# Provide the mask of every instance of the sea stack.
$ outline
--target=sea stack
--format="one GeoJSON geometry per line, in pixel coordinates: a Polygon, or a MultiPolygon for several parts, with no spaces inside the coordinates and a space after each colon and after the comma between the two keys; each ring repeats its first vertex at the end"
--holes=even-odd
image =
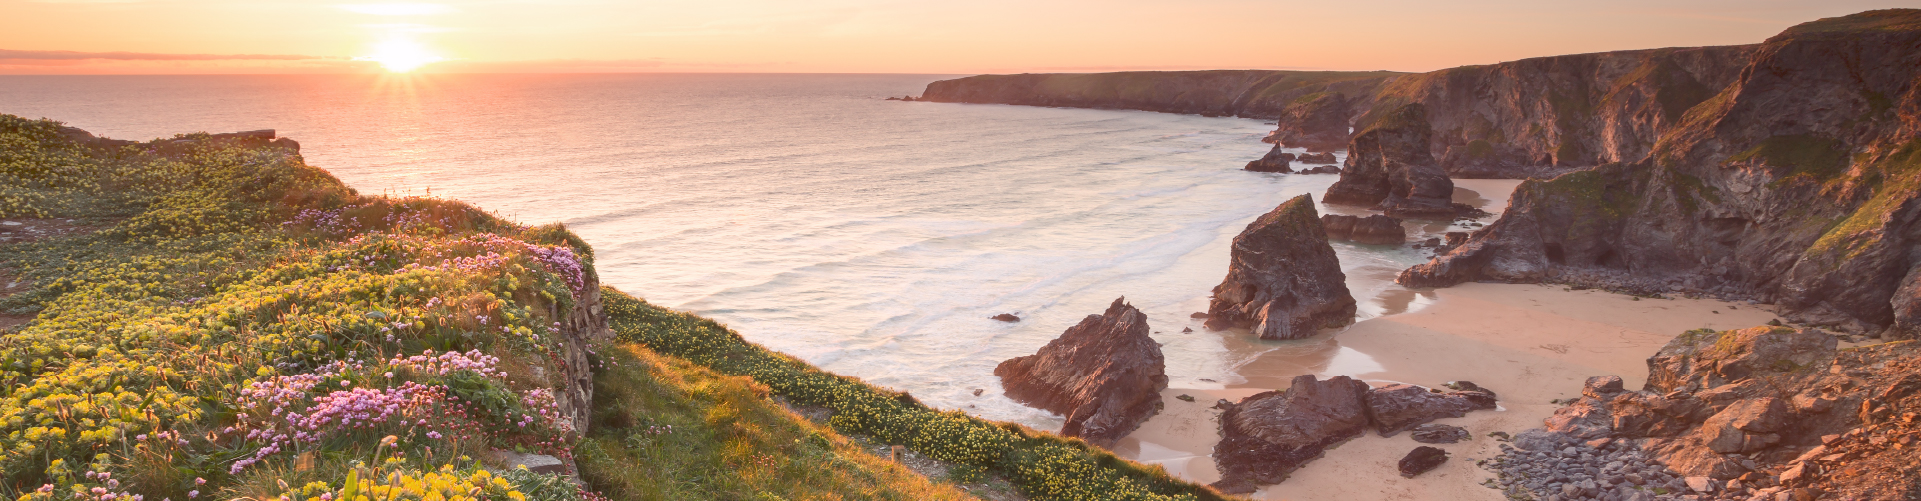
{"type": "Polygon", "coordinates": [[[1345,278],[1310,197],[1302,194],[1253,221],[1233,242],[1229,272],[1224,281],[1214,289],[1206,324],[1210,329],[1247,328],[1263,339],[1296,339],[1312,336],[1320,329],[1344,326],[1353,322],[1357,306],[1345,284],[1345,278]]]}
{"type": "MultiPolygon", "coordinates": [[[[1270,136],[1277,140],[1277,145],[1304,148],[1311,152],[1331,152],[1347,145],[1349,137],[1350,100],[1343,94],[1335,92],[1323,92],[1316,97],[1288,105],[1281,113],[1276,131],[1270,136]]],[[[1327,163],[1332,163],[1331,156],[1327,163]]]]}
{"type": "Polygon", "coordinates": [[[1150,330],[1143,312],[1126,303],[1124,297],[1116,299],[1102,315],[1090,315],[1039,350],[1036,354],[1006,360],[996,367],[994,374],[1000,378],[1008,396],[1024,404],[1061,414],[1066,417],[1062,435],[1078,437],[1101,446],[1107,446],[1133,430],[1161,409],[1160,392],[1168,386],[1163,355],[1158,345],[1149,335],[1150,330]]]}
{"type": "Polygon", "coordinates": [[[1429,142],[1432,132],[1424,106],[1417,103],[1405,105],[1379,118],[1366,130],[1355,135],[1349,147],[1349,156],[1337,182],[1324,194],[1324,200],[1329,203],[1375,207],[1392,216],[1442,218],[1452,217],[1456,211],[1452,204],[1453,183],[1429,151],[1429,142]]]}
{"type": "Polygon", "coordinates": [[[1290,164],[1297,157],[1293,154],[1284,152],[1281,145],[1277,144],[1261,158],[1245,165],[1244,170],[1256,172],[1292,173],[1290,164]]]}

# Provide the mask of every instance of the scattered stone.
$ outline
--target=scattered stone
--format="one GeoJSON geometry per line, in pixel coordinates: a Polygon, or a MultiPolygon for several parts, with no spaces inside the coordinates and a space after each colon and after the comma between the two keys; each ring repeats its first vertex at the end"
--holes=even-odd
{"type": "Polygon", "coordinates": [[[1193,402],[1196,400],[1193,396],[1186,394],[1182,394],[1175,397],[1177,399],[1187,402],[1193,402]]]}
{"type": "Polygon", "coordinates": [[[1190,327],[1184,327],[1182,331],[1180,332],[1185,333],[1192,333],[1193,329],[1190,327]]]}
{"type": "Polygon", "coordinates": [[[1449,444],[1469,439],[1472,435],[1464,428],[1450,425],[1429,423],[1412,429],[1411,436],[1416,442],[1435,444],[1449,444]]]}
{"type": "Polygon", "coordinates": [[[1338,174],[1342,172],[1340,168],[1332,165],[1323,165],[1297,171],[1296,174],[1312,175],[1315,174],[1338,174]]]}
{"type": "Polygon", "coordinates": [[[1422,446],[1414,449],[1400,460],[1398,464],[1401,477],[1410,478],[1433,469],[1448,461],[1448,455],[1444,450],[1429,446],[1422,446]]]}
{"type": "Polygon", "coordinates": [[[980,388],[976,388],[972,390],[972,394],[975,396],[979,396],[983,394],[984,393],[984,389],[980,388]]]}
{"type": "Polygon", "coordinates": [[[1021,319],[1013,314],[1003,313],[991,317],[991,319],[1006,322],[1019,322],[1021,319]]]}
{"type": "Polygon", "coordinates": [[[568,468],[564,461],[553,456],[534,454],[523,454],[512,451],[500,450],[494,450],[489,453],[493,463],[500,466],[503,471],[523,467],[535,473],[552,474],[563,474],[568,473],[568,468]]]}

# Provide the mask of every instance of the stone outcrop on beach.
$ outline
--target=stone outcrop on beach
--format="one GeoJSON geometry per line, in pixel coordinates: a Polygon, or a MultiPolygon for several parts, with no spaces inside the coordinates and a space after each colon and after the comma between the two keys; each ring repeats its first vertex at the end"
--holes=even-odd
{"type": "Polygon", "coordinates": [[[1243,170],[1258,172],[1291,173],[1290,163],[1295,159],[1295,155],[1281,151],[1282,147],[1277,145],[1261,158],[1247,163],[1243,170]]]}
{"type": "Polygon", "coordinates": [[[1431,133],[1423,106],[1411,103],[1378,120],[1368,129],[1357,134],[1350,145],[1346,165],[1341,171],[1341,177],[1324,195],[1324,202],[1373,207],[1398,216],[1449,218],[1458,212],[1452,203],[1453,183],[1428,151],[1427,144],[1431,133]]]}
{"type": "Polygon", "coordinates": [[[1496,400],[1492,392],[1472,391],[1458,391],[1438,393],[1416,385],[1394,384],[1388,386],[1370,389],[1367,397],[1369,418],[1380,436],[1391,436],[1437,419],[1465,416],[1468,411],[1492,409],[1496,408],[1496,400]]]}
{"type": "Polygon", "coordinates": [[[1366,217],[1330,214],[1322,216],[1321,220],[1330,240],[1350,240],[1358,243],[1380,245],[1398,245],[1406,241],[1406,232],[1401,220],[1383,215],[1372,215],[1366,217]]]}
{"type": "Polygon", "coordinates": [[[1921,456],[1911,444],[1921,444],[1921,421],[1914,418],[1921,409],[1921,347],[1912,342],[1890,343],[1840,351],[1833,336],[1821,331],[1766,326],[1732,331],[1695,330],[1674,339],[1649,361],[1649,381],[1642,390],[1629,391],[1613,376],[1590,378],[1579,398],[1546,421],[1546,431],[1566,442],[1612,443],[1672,470],[1675,478],[1697,478],[1714,487],[1715,499],[1741,499],[1806,489],[1845,499],[1906,499],[1921,494],[1921,484],[1895,480],[1921,478],[1921,456]]]}
{"type": "MultiPolygon", "coordinates": [[[[1211,70],[1203,71],[1146,71],[1079,74],[1036,74],[980,75],[929,83],[919,101],[1109,109],[1125,109],[1216,116],[1273,119],[1283,116],[1298,99],[1330,93],[1337,95],[1371,95],[1383,82],[1405,73],[1383,71],[1361,72],[1264,70],[1211,70]]],[[[1365,110],[1351,102],[1342,123],[1341,137],[1334,147],[1345,143],[1345,119],[1365,110]]]]}
{"type": "Polygon", "coordinates": [[[1449,425],[1429,423],[1418,426],[1410,430],[1410,437],[1417,442],[1437,444],[1455,443],[1461,441],[1470,439],[1471,435],[1465,428],[1449,425]]]}
{"type": "Polygon", "coordinates": [[[1160,392],[1168,386],[1163,357],[1159,346],[1149,335],[1150,331],[1144,313],[1119,298],[1102,315],[1090,315],[1032,355],[1005,360],[995,368],[994,374],[1000,378],[1008,396],[1025,404],[1065,416],[1066,422],[1061,433],[1104,446],[1129,433],[1161,409],[1160,392]]]}
{"type": "Polygon", "coordinates": [[[1295,378],[1285,392],[1270,391],[1251,396],[1232,406],[1220,416],[1222,440],[1215,445],[1214,457],[1223,479],[1212,485],[1228,493],[1252,493],[1258,484],[1278,484],[1304,463],[1320,457],[1327,448],[1363,434],[1369,424],[1366,408],[1367,383],[1340,375],[1321,382],[1310,374],[1295,378]]]}
{"type": "Polygon", "coordinates": [[[1315,335],[1320,329],[1344,326],[1353,322],[1357,305],[1345,285],[1345,278],[1310,197],[1302,194],[1253,221],[1234,241],[1231,251],[1230,269],[1224,281],[1214,288],[1205,325],[1211,329],[1248,328],[1262,339],[1296,339],[1315,335]]]}
{"type": "Polygon", "coordinates": [[[1790,28],[1752,51],[1739,78],[1685,112],[1685,119],[1667,128],[1647,157],[1521,184],[1503,216],[1448,253],[1404,272],[1398,281],[1408,286],[1444,286],[1468,281],[1559,282],[1650,292],[1684,291],[1776,303],[1788,319],[1860,333],[1913,337],[1921,319],[1921,262],[1911,251],[1921,238],[1921,152],[1921,96],[1914,84],[1921,70],[1921,11],[1903,8],[1821,20],[1790,28]]]}
{"type": "MultiPolygon", "coordinates": [[[[1214,457],[1223,479],[1213,485],[1229,493],[1252,493],[1258,484],[1277,484],[1306,462],[1319,458],[1326,449],[1346,440],[1362,435],[1370,426],[1386,437],[1440,417],[1459,417],[1470,409],[1493,409],[1493,392],[1475,386],[1439,395],[1419,386],[1402,384],[1370,389],[1366,383],[1341,375],[1322,381],[1311,375],[1295,377],[1285,392],[1272,391],[1254,395],[1228,406],[1220,418],[1222,440],[1214,448],[1214,457]]],[[[1424,472],[1446,459],[1424,456],[1413,465],[1424,472]]],[[[1426,436],[1437,438],[1454,433],[1441,428],[1426,436]]],[[[1465,431],[1455,427],[1461,437],[1465,439],[1465,431]]]]}

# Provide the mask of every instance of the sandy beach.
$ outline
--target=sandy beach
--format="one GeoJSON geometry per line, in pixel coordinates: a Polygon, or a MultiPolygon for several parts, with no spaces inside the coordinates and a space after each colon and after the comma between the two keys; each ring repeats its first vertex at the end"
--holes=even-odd
{"type": "Polygon", "coordinates": [[[1364,320],[1344,330],[1298,341],[1262,342],[1239,335],[1240,349],[1263,351],[1240,369],[1245,381],[1219,389],[1171,388],[1164,393],[1165,410],[1115,447],[1120,454],[1163,465],[1178,476],[1204,483],[1219,479],[1209,456],[1218,436],[1216,399],[1236,400],[1265,390],[1285,389],[1294,375],[1355,376],[1377,386],[1401,382],[1433,387],[1452,380],[1471,380],[1499,393],[1502,408],[1438,422],[1466,427],[1475,439],[1443,447],[1453,458],[1440,468],[1413,479],[1400,478],[1394,465],[1402,455],[1419,445],[1404,433],[1386,439],[1370,433],[1341,445],[1306,465],[1282,484],[1266,487],[1251,497],[1264,500],[1407,500],[1411,499],[1500,500],[1499,493],[1480,484],[1491,475],[1473,462],[1499,454],[1497,442],[1485,436],[1492,431],[1516,432],[1536,427],[1558,407],[1548,401],[1575,396],[1587,376],[1619,375],[1634,389],[1645,383],[1647,359],[1675,335],[1693,328],[1727,329],[1759,325],[1777,317],[1760,307],[1705,299],[1645,299],[1593,290],[1572,291],[1560,286],[1473,283],[1431,291],[1432,304],[1414,311],[1364,320]],[[1177,398],[1179,394],[1195,397],[1192,403],[1177,398]]]}

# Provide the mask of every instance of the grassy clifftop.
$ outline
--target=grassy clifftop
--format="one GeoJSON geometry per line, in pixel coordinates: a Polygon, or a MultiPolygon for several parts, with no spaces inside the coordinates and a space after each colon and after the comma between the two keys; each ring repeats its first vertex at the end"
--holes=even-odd
{"type": "Polygon", "coordinates": [[[193,135],[135,144],[96,140],[48,121],[0,115],[0,472],[0,496],[21,501],[136,499],[537,499],[969,499],[961,484],[990,479],[1028,499],[1216,499],[1211,492],[1065,438],[927,408],[910,399],[755,347],[710,320],[665,310],[597,284],[591,247],[560,225],[524,226],[455,201],[361,196],[323,171],[305,165],[292,145],[258,137],[193,135]],[[948,475],[931,479],[873,454],[893,443],[946,463],[948,475]],[[568,463],[584,487],[558,474],[511,468],[529,455],[552,456],[568,463]],[[773,395],[832,414],[816,423],[783,406],[773,395]]]}

